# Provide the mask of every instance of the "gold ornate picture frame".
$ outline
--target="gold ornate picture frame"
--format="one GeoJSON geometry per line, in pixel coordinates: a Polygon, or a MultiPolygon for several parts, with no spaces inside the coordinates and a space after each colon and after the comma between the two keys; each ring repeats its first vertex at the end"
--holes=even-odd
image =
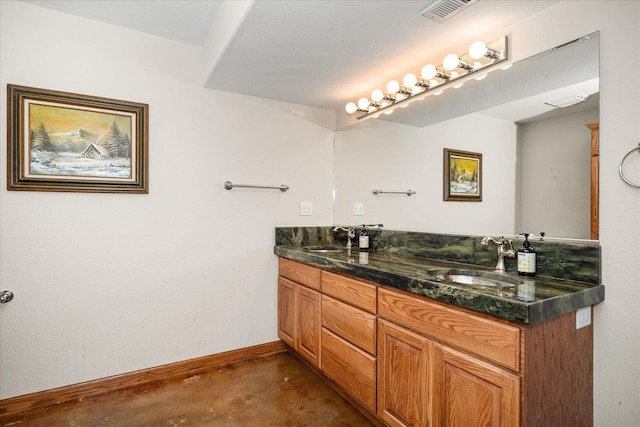
{"type": "Polygon", "coordinates": [[[443,181],[444,185],[443,192],[443,197],[444,201],[469,201],[478,202],[482,201],[482,154],[445,148],[444,150],[443,181]]]}

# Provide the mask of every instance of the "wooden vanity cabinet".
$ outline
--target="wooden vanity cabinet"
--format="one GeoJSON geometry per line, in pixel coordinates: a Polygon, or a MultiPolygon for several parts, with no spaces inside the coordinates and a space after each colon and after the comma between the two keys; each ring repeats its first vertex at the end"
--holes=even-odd
{"type": "Polygon", "coordinates": [[[321,273],[320,269],[284,259],[280,259],[279,266],[278,293],[278,335],[287,344],[313,365],[319,368],[321,353],[320,341],[321,325],[321,297],[320,293],[321,273]]]}
{"type": "Polygon", "coordinates": [[[289,260],[280,259],[278,330],[281,339],[335,383],[336,387],[370,418],[389,426],[467,426],[532,427],[593,425],[593,325],[576,329],[576,315],[574,311],[528,326],[464,309],[395,289],[363,282],[289,260]]]}

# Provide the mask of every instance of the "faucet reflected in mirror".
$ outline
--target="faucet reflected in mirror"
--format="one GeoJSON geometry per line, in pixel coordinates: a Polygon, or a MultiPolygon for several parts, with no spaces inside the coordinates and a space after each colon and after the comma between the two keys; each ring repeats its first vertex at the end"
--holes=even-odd
{"type": "Polygon", "coordinates": [[[506,239],[502,236],[496,240],[497,239],[487,236],[480,241],[482,245],[488,245],[490,243],[497,247],[497,255],[498,257],[496,266],[494,271],[499,272],[507,272],[504,260],[505,257],[511,258],[515,258],[515,252],[512,245],[512,240],[506,239]]]}

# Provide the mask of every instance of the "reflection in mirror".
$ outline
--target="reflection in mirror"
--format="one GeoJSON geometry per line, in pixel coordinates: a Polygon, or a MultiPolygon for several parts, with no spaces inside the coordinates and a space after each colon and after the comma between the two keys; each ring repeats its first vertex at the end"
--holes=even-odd
{"type": "Polygon", "coordinates": [[[507,71],[496,71],[483,81],[468,81],[461,90],[451,89],[375,120],[366,120],[336,133],[335,156],[335,224],[351,224],[381,222],[393,229],[459,234],[517,234],[523,232],[538,234],[543,230],[550,237],[590,239],[590,186],[591,130],[585,126],[599,120],[599,87],[598,83],[599,33],[594,33],[518,62],[507,71]],[[479,203],[443,201],[443,148],[483,153],[483,201],[479,203]],[[372,195],[373,188],[397,191],[416,190],[416,196],[388,195],[372,195]],[[364,203],[364,216],[354,216],[353,203],[364,203]]]}

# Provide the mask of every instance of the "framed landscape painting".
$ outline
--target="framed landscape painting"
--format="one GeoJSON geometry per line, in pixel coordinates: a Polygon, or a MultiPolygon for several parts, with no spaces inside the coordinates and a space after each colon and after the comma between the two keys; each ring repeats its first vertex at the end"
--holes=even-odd
{"type": "Polygon", "coordinates": [[[140,103],[13,85],[7,85],[8,135],[8,190],[88,192],[148,193],[148,105],[140,103]]]}
{"type": "Polygon", "coordinates": [[[477,202],[482,201],[482,154],[470,152],[449,149],[445,148],[444,151],[443,179],[444,185],[444,193],[443,197],[445,201],[473,201],[477,202]]]}

